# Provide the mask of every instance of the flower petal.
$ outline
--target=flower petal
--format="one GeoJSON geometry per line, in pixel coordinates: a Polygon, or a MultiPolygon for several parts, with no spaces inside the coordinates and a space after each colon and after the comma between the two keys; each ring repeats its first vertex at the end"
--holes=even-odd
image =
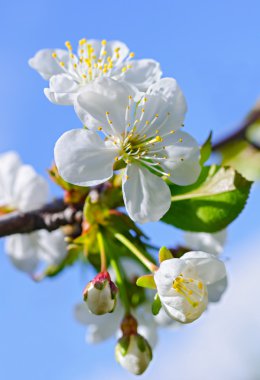
{"type": "Polygon", "coordinates": [[[184,186],[189,185],[195,182],[199,176],[201,171],[201,167],[199,162],[200,158],[200,151],[199,146],[194,138],[187,133],[181,131],[177,131],[177,132],[166,137],[162,143],[165,147],[165,152],[168,157],[165,161],[162,162],[162,165],[165,170],[170,173],[170,181],[179,185],[184,186]]]}
{"type": "Polygon", "coordinates": [[[38,243],[40,247],[39,252],[39,259],[48,265],[59,265],[66,255],[67,254],[65,241],[64,240],[64,235],[61,229],[57,229],[56,231],[50,232],[41,229],[38,233],[38,239],[39,237],[38,243]]]}
{"type": "Polygon", "coordinates": [[[22,164],[18,155],[14,152],[11,151],[0,155],[0,206],[14,206],[14,200],[13,191],[17,173],[19,169],[22,164]]]}
{"type": "Polygon", "coordinates": [[[186,266],[185,262],[178,259],[173,258],[173,259],[166,260],[161,263],[159,269],[155,272],[154,279],[160,296],[171,296],[175,293],[173,287],[172,288],[173,282],[181,273],[182,273],[186,266]]]}
{"type": "Polygon", "coordinates": [[[12,262],[19,270],[32,274],[37,268],[39,262],[38,255],[38,251],[39,247],[38,242],[38,231],[30,234],[17,234],[7,237],[5,243],[5,249],[12,262]]]}
{"type": "Polygon", "coordinates": [[[34,210],[43,206],[43,204],[47,201],[48,197],[48,185],[44,178],[37,174],[33,168],[29,165],[22,165],[19,169],[16,178],[13,190],[13,194],[15,205],[20,211],[29,211],[34,210]]]}
{"type": "MultiPolygon", "coordinates": [[[[141,91],[146,91],[153,83],[158,81],[162,74],[161,70],[160,65],[157,61],[150,59],[144,59],[140,60],[132,60],[128,62],[131,68],[126,71],[123,77],[124,80],[130,83],[135,86],[141,91]]],[[[122,63],[121,67],[124,67],[124,63],[122,63]]]]}
{"type": "Polygon", "coordinates": [[[80,86],[72,79],[70,75],[62,73],[64,74],[60,74],[52,76],[50,80],[50,87],[43,90],[46,96],[52,103],[62,105],[73,105],[75,96],[79,92],[80,86]]]}
{"type": "Polygon", "coordinates": [[[126,172],[123,181],[123,195],[126,209],[131,219],[139,223],[154,222],[159,220],[168,210],[171,204],[171,196],[169,188],[165,182],[159,177],[151,173],[147,169],[135,164],[132,164],[127,166],[126,172]]]}
{"type": "Polygon", "coordinates": [[[223,248],[226,240],[227,234],[227,230],[223,230],[215,233],[203,233],[186,232],[184,235],[184,239],[188,247],[192,249],[193,250],[199,250],[213,254],[218,255],[223,251],[223,248]]]}
{"type": "Polygon", "coordinates": [[[207,286],[208,292],[208,296],[209,302],[219,302],[223,293],[224,293],[228,285],[228,282],[227,277],[223,277],[222,279],[214,283],[207,286]]]}
{"type": "Polygon", "coordinates": [[[39,72],[39,73],[44,79],[49,80],[52,76],[63,72],[63,70],[59,65],[52,55],[55,52],[57,55],[57,59],[66,63],[69,61],[69,54],[66,50],[58,49],[43,49],[39,51],[38,51],[33,58],[29,59],[28,63],[32,68],[39,72]]]}
{"type": "Polygon", "coordinates": [[[117,151],[106,144],[96,133],[82,129],[80,130],[72,130],[65,133],[60,137],[56,143],[54,151],[56,165],[61,176],[64,180],[75,185],[86,186],[94,186],[104,182],[112,176],[114,159],[116,157],[117,151]]]}
{"type": "Polygon", "coordinates": [[[116,81],[110,78],[103,78],[88,85],[86,90],[82,91],[75,99],[75,111],[84,124],[86,123],[85,114],[87,118],[89,113],[107,133],[115,135],[120,134],[125,130],[126,123],[125,118],[126,108],[128,104],[130,95],[135,97],[136,93],[132,87],[125,83],[116,81]],[[108,123],[106,112],[109,112],[108,118],[112,121],[112,125],[108,123]]]}
{"type": "Polygon", "coordinates": [[[226,271],[225,264],[213,255],[212,254],[200,251],[192,251],[184,254],[180,259],[190,263],[195,266],[197,271],[198,275],[205,284],[208,285],[212,284],[226,277],[226,271]]]}

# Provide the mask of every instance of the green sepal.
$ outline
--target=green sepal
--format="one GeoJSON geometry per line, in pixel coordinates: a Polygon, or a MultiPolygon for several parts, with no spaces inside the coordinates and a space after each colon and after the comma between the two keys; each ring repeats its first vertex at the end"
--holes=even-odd
{"type": "Polygon", "coordinates": [[[160,298],[157,292],[154,298],[154,300],[152,304],[152,311],[153,315],[158,315],[158,314],[160,311],[162,306],[160,298]]]}
{"type": "Polygon", "coordinates": [[[159,253],[159,261],[160,263],[166,260],[172,259],[173,257],[173,256],[169,249],[168,249],[164,246],[160,248],[159,253]]]}
{"type": "Polygon", "coordinates": [[[122,336],[124,337],[120,338],[117,344],[117,349],[119,349],[122,356],[125,356],[127,353],[130,342],[130,336],[122,336]]]}
{"type": "Polygon", "coordinates": [[[138,278],[136,282],[136,285],[142,287],[152,289],[156,289],[156,285],[154,280],[154,276],[151,274],[147,275],[144,275],[138,278]]]}
{"type": "Polygon", "coordinates": [[[137,334],[136,336],[137,344],[138,347],[141,352],[145,352],[147,348],[147,342],[144,337],[140,336],[142,335],[137,334]]]}

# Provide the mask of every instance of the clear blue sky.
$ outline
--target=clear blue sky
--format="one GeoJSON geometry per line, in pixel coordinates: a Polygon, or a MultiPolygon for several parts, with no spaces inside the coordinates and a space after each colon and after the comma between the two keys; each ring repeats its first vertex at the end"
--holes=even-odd
{"type": "MultiPolygon", "coordinates": [[[[153,58],[160,61],[165,76],[174,76],[180,84],[187,98],[189,110],[185,126],[201,143],[212,129],[216,138],[226,133],[242,119],[260,95],[260,35],[259,20],[260,4],[258,0],[237,0],[221,1],[193,0],[179,1],[175,0],[125,1],[80,1],[74,2],[49,0],[1,2],[0,44],[1,48],[0,68],[1,72],[0,113],[0,151],[17,150],[25,162],[34,165],[39,172],[43,174],[53,158],[53,145],[62,132],[80,126],[72,108],[55,106],[48,102],[43,93],[44,81],[28,66],[27,61],[39,48],[62,47],[67,38],[75,45],[80,37],[124,40],[139,58],[153,58]]],[[[36,284],[14,269],[6,258],[1,243],[0,270],[0,298],[1,302],[0,323],[0,378],[7,380],[79,380],[92,379],[94,375],[94,362],[106,370],[106,378],[112,370],[124,376],[113,361],[113,341],[94,348],[84,343],[84,329],[75,323],[72,316],[72,305],[80,299],[82,287],[87,280],[79,267],[69,271],[52,281],[36,284]]],[[[256,212],[256,204],[259,200],[259,189],[255,188],[247,209],[231,227],[229,248],[235,247],[238,241],[248,239],[257,232],[259,218],[256,212]]],[[[179,234],[168,228],[150,226],[145,228],[162,244],[169,243],[179,234]]],[[[233,251],[230,260],[237,260],[233,251]]],[[[153,363],[159,366],[159,357],[153,363]]]]}

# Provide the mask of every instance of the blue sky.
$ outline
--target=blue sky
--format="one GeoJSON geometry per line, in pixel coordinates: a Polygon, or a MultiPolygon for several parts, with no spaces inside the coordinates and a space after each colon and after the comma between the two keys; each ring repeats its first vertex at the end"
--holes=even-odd
{"type": "MultiPolygon", "coordinates": [[[[43,93],[45,82],[28,66],[27,61],[39,48],[62,47],[67,38],[76,46],[77,40],[83,37],[94,38],[118,39],[126,42],[139,58],[153,58],[160,61],[164,76],[174,76],[180,84],[187,98],[189,109],[185,127],[202,143],[212,129],[216,139],[231,130],[247,113],[260,95],[260,55],[259,0],[221,1],[216,2],[204,0],[193,1],[159,0],[126,2],[117,0],[92,2],[88,1],[74,2],[43,0],[34,1],[28,0],[22,1],[1,2],[0,44],[1,48],[0,66],[2,90],[0,94],[0,151],[17,150],[25,162],[31,164],[43,175],[53,159],[53,144],[63,131],[81,126],[71,107],[55,106],[48,102],[43,93]]],[[[101,364],[108,374],[124,375],[113,361],[113,342],[108,342],[97,347],[87,346],[84,341],[84,329],[73,321],[72,306],[80,300],[82,288],[87,279],[81,269],[77,267],[71,271],[67,271],[58,278],[37,285],[13,268],[4,254],[3,245],[1,241],[0,272],[0,297],[1,301],[0,324],[1,337],[0,354],[0,378],[13,380],[18,377],[22,380],[82,380],[94,378],[96,366],[101,364]]],[[[227,253],[231,259],[228,264],[232,274],[237,248],[241,243],[252,240],[259,230],[256,206],[259,201],[259,187],[255,186],[247,208],[238,220],[231,225],[227,253]]],[[[145,228],[161,244],[170,244],[175,238],[180,239],[180,233],[167,227],[150,225],[145,228]]],[[[187,339],[187,334],[177,333],[176,342],[187,339]]],[[[154,369],[161,362],[158,356],[154,361],[154,369]]],[[[217,314],[221,312],[221,304],[216,309],[217,314]]]]}

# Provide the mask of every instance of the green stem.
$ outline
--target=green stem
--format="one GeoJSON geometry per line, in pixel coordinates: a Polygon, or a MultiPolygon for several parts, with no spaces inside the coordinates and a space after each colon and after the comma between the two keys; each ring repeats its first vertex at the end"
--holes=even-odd
{"type": "Polygon", "coordinates": [[[114,270],[116,277],[116,281],[118,286],[120,290],[120,297],[124,306],[126,314],[129,314],[130,312],[130,306],[129,302],[126,288],[124,279],[122,275],[123,271],[120,264],[113,256],[110,251],[110,263],[112,267],[114,270]]]}
{"type": "Polygon", "coordinates": [[[97,234],[97,238],[100,252],[101,266],[101,272],[105,272],[107,270],[106,259],[106,255],[105,250],[103,237],[101,232],[98,232],[97,234]]]}
{"type": "Polygon", "coordinates": [[[151,272],[155,272],[157,270],[157,266],[154,264],[148,259],[145,256],[134,244],[129,241],[126,237],[119,233],[115,233],[115,238],[121,242],[123,244],[140,260],[151,272]]]}

